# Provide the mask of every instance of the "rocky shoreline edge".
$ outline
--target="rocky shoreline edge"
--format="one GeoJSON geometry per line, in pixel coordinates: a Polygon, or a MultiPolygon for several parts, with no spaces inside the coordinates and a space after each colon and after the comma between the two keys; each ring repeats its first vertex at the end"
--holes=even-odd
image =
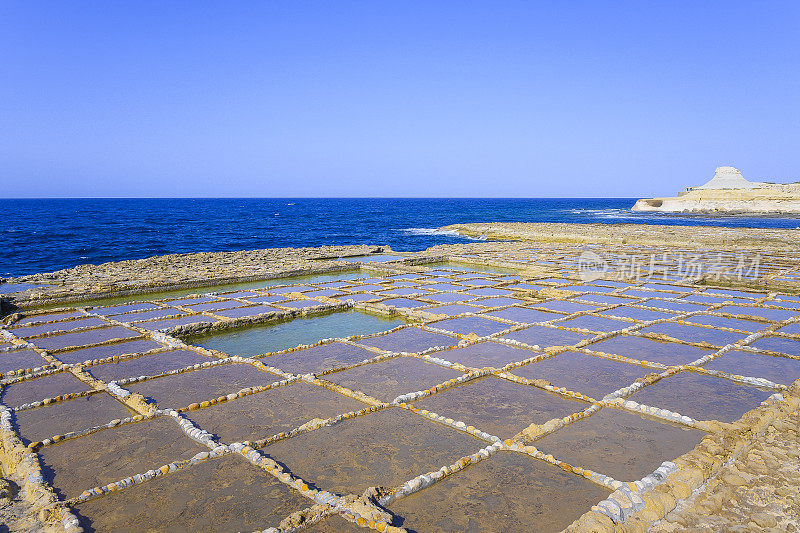
{"type": "MultiPolygon", "coordinates": [[[[696,448],[672,461],[676,468],[650,489],[640,494],[630,486],[619,489],[568,527],[566,531],[669,531],[688,528],[717,530],[736,526],[788,530],[797,524],[800,493],[798,424],[800,420],[800,383],[799,379],[778,397],[773,397],[732,424],[720,424],[719,430],[706,436],[696,448]],[[734,496],[742,493],[743,504],[759,510],[752,513],[747,524],[741,524],[741,509],[734,496]],[[759,495],[763,504],[756,505],[748,500],[750,493],[759,495]],[[782,514],[773,520],[769,512],[777,513],[779,508],[782,514]]],[[[181,284],[200,287],[218,283],[222,280],[245,281],[360,268],[350,263],[339,261],[340,257],[391,252],[388,247],[363,246],[264,250],[207,254],[183,254],[97,265],[86,265],[49,274],[40,274],[7,280],[16,283],[42,283],[46,278],[54,289],[33,289],[14,302],[33,307],[42,302],[69,302],[99,295],[146,294],[151,291],[141,289],[163,290],[176,286],[157,283],[171,276],[166,266],[174,267],[181,284]],[[221,274],[232,264],[237,276],[201,277],[192,272],[192,265],[199,265],[221,274]],[[245,275],[247,267],[258,265],[260,260],[269,265],[262,273],[245,275]],[[92,290],[92,282],[104,277],[103,292],[92,290]],[[124,288],[131,280],[139,289],[124,288]],[[251,259],[249,263],[236,262],[243,257],[251,259]],[[159,271],[161,277],[149,277],[159,271]]],[[[608,245],[621,242],[605,228],[552,227],[555,225],[473,224],[453,226],[504,240],[517,239],[529,242],[589,242],[604,229],[608,245]]],[[[519,246],[511,241],[439,246],[416,254],[403,254],[409,263],[457,259],[470,250],[519,246]]],[[[701,235],[691,235],[697,228],[669,227],[660,236],[648,236],[642,225],[626,225],[626,244],[653,239],[665,246],[665,235],[674,235],[676,245],[703,247],[708,241],[701,235]]],[[[719,238],[722,243],[735,241],[738,250],[756,246],[784,251],[791,236],[775,236],[771,230],[737,230],[719,238]]],[[[24,474],[26,461],[12,435],[2,435],[1,459],[6,468],[12,465],[24,474]]],[[[63,521],[61,517],[50,517],[46,512],[38,517],[44,522],[63,521]]],[[[44,495],[34,491],[30,494],[37,500],[44,495]]],[[[504,266],[499,261],[491,266],[504,266]]]]}

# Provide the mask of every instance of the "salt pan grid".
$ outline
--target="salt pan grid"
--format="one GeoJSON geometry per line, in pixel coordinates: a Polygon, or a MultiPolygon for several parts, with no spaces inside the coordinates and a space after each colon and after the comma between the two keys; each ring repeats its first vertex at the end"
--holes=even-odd
{"type": "MultiPolygon", "coordinates": [[[[585,512],[601,513],[618,523],[643,504],[645,494],[678,468],[672,460],[761,402],[775,402],[800,373],[800,305],[795,295],[696,285],[682,279],[677,265],[664,260],[657,280],[630,280],[624,272],[607,271],[603,279],[580,280],[573,248],[552,245],[536,250],[520,245],[451,258],[474,266],[386,264],[362,268],[364,277],[343,282],[266,284],[261,288],[94,308],[81,307],[25,313],[1,328],[2,418],[5,445],[27,450],[23,459],[31,463],[31,489],[56,493],[62,525],[68,531],[169,526],[180,529],[291,531],[311,527],[340,530],[349,526],[396,532],[448,530],[477,520],[482,530],[552,530],[566,527],[585,512]],[[410,322],[386,332],[332,339],[248,357],[192,344],[192,336],[347,310],[404,317],[410,322]],[[482,489],[506,495],[502,521],[482,505],[466,505],[459,494],[468,488],[479,500],[482,489]],[[555,267],[562,275],[526,276],[526,266],[555,267]],[[190,513],[176,514],[169,499],[189,500],[190,513]],[[607,441],[618,451],[608,455],[590,444],[607,441]],[[119,466],[110,459],[116,454],[130,459],[119,466]],[[533,516],[523,508],[533,505],[541,512],[533,516]],[[652,448],[667,439],[675,445],[652,448]],[[221,489],[233,495],[223,503],[221,489]],[[151,515],[141,515],[146,501],[151,515]]],[[[778,254],[762,258],[762,275],[782,281],[797,279],[797,262],[778,254]]],[[[709,253],[717,261],[735,268],[737,258],[709,253]]]]}

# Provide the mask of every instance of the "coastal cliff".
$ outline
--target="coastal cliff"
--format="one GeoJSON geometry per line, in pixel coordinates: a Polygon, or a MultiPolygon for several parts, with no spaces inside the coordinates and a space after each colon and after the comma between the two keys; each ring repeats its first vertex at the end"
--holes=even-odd
{"type": "Polygon", "coordinates": [[[780,184],[748,181],[743,178],[740,171],[732,167],[718,167],[712,180],[700,187],[689,187],[677,196],[659,198],[639,199],[631,210],[642,212],[690,213],[754,214],[800,215],[800,183],[780,184]]]}

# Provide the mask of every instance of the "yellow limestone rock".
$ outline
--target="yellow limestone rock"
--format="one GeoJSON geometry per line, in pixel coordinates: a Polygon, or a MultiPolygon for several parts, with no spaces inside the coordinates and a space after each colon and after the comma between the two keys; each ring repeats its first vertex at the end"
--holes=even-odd
{"type": "Polygon", "coordinates": [[[298,429],[301,431],[311,430],[316,429],[325,424],[325,420],[318,418],[313,418],[313,419],[300,426],[298,429]]]}

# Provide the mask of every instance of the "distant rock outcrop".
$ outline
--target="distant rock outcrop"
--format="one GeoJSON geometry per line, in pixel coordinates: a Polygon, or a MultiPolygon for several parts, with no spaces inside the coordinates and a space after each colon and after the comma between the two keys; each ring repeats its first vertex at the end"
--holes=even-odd
{"type": "Polygon", "coordinates": [[[793,214],[800,215],[800,183],[780,184],[761,182],[751,182],[745,179],[737,168],[726,166],[716,168],[713,178],[703,185],[696,187],[688,187],[676,197],[639,199],[631,210],[644,212],[693,213],[709,213],[732,214],[742,213],[763,214],[793,214]]]}

